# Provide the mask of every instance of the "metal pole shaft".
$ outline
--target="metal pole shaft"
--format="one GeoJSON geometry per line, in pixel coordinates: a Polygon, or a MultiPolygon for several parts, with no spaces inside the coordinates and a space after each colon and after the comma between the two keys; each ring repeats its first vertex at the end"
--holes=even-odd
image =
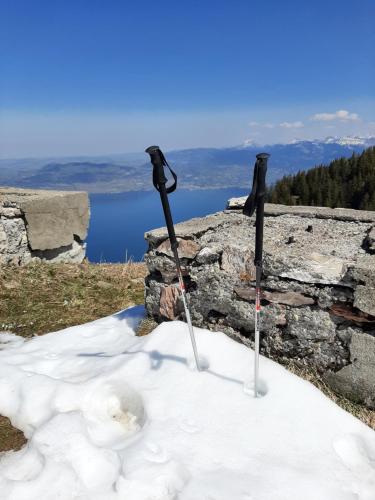
{"type": "Polygon", "coordinates": [[[255,336],[254,359],[254,397],[258,397],[259,377],[259,362],[260,340],[260,312],[261,308],[260,301],[261,300],[260,293],[260,285],[262,270],[262,266],[256,266],[256,287],[255,310],[255,336]]]}
{"type": "Polygon", "coordinates": [[[198,371],[201,371],[195,337],[189,308],[188,306],[186,292],[180,265],[179,258],[176,250],[175,255],[176,262],[178,262],[177,267],[177,271],[179,283],[180,292],[184,307],[186,319],[187,323],[194,355],[196,366],[198,371]]]}
{"type": "Polygon", "coordinates": [[[195,338],[190,312],[188,307],[186,294],[179,256],[177,251],[178,245],[174,229],[173,221],[171,213],[168,199],[165,185],[163,182],[160,186],[160,196],[166,221],[171,246],[174,256],[179,284],[179,288],[184,307],[186,319],[192,345],[196,366],[198,371],[201,371],[195,338]]]}

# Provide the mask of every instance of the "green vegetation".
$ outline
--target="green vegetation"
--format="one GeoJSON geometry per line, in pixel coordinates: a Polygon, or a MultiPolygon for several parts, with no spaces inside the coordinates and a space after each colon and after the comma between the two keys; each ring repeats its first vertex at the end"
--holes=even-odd
{"type": "Polygon", "coordinates": [[[303,205],[351,208],[365,210],[375,210],[375,147],[370,147],[360,154],[354,154],[349,158],[342,158],[332,161],[328,166],[320,165],[307,171],[301,171],[294,175],[285,176],[270,189],[268,196],[268,202],[290,205],[303,205]]]}

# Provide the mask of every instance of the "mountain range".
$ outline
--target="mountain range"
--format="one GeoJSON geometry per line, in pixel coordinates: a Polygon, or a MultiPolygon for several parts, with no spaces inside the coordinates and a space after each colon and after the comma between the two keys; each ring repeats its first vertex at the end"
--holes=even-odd
{"type": "MultiPolygon", "coordinates": [[[[187,189],[241,187],[250,185],[256,153],[267,152],[271,154],[269,162],[268,183],[272,183],[284,176],[342,157],[349,157],[354,153],[360,153],[367,147],[375,145],[375,137],[328,137],[323,140],[297,140],[287,144],[276,144],[261,146],[252,144],[223,148],[199,148],[171,151],[166,154],[168,160],[178,175],[180,187],[187,189]]],[[[110,193],[132,191],[143,191],[152,189],[151,176],[151,167],[146,153],[132,153],[134,154],[112,155],[100,157],[7,160],[0,160],[0,185],[7,185],[17,187],[70,190],[85,190],[92,193],[110,193]]]]}

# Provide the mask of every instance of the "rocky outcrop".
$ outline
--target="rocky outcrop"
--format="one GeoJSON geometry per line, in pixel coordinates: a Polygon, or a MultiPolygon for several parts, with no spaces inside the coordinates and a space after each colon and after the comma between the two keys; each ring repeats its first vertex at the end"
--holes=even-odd
{"type": "Polygon", "coordinates": [[[375,336],[363,332],[357,329],[351,329],[350,334],[351,339],[349,347],[350,353],[350,364],[349,364],[337,372],[327,372],[325,375],[326,381],[338,392],[357,402],[362,402],[371,408],[375,408],[375,336]]]}
{"type": "Polygon", "coordinates": [[[85,255],[85,246],[84,241],[87,235],[87,230],[89,222],[89,203],[87,193],[81,192],[37,191],[14,188],[0,188],[0,264],[8,264],[23,265],[34,260],[39,260],[53,262],[81,262],[85,255]]]}
{"type": "MultiPolygon", "coordinates": [[[[371,407],[375,407],[375,400],[368,392],[374,388],[374,382],[368,375],[375,363],[375,348],[371,347],[375,341],[375,253],[373,249],[373,237],[375,230],[375,212],[313,207],[287,207],[279,205],[265,205],[263,302],[261,350],[263,354],[281,361],[292,359],[297,363],[317,369],[334,389],[371,407]],[[368,381],[359,388],[359,384],[363,377],[368,381]]],[[[254,219],[243,216],[240,209],[245,199],[229,202],[230,209],[203,218],[195,219],[176,225],[176,234],[180,243],[182,265],[187,274],[186,282],[194,325],[221,331],[252,346],[254,325],[255,268],[253,263],[255,234],[254,219]]],[[[183,318],[183,309],[176,288],[176,273],[165,227],[145,233],[149,248],[145,258],[149,271],[146,281],[146,306],[149,314],[157,320],[183,318]]]]}

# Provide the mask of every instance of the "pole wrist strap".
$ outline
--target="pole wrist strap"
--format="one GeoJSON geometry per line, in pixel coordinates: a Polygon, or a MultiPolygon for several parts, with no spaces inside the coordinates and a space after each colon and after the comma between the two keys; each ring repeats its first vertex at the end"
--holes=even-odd
{"type": "MultiPolygon", "coordinates": [[[[165,158],[163,153],[160,150],[160,155],[162,159],[163,165],[164,166],[166,166],[169,170],[174,180],[173,184],[165,189],[168,194],[176,190],[177,184],[177,175],[172,169],[165,158]]],[[[156,190],[160,192],[160,176],[158,170],[157,172],[157,167],[154,166],[153,171],[153,184],[156,190]]],[[[165,180],[166,182],[165,176],[163,176],[165,180]]]]}

